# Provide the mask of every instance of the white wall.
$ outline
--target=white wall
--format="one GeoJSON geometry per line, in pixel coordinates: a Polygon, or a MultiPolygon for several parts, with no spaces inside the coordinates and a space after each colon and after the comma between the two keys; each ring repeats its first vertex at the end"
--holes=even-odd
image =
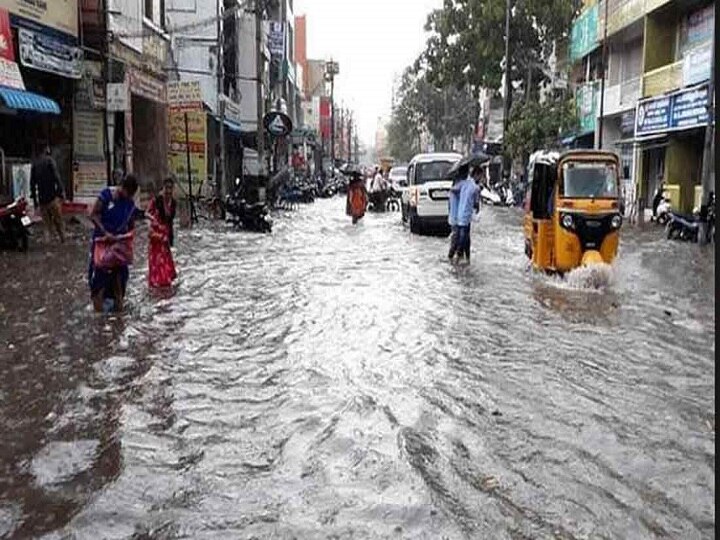
{"type": "MultiPolygon", "coordinates": [[[[180,80],[187,81],[196,80],[200,82],[204,102],[209,106],[214,114],[217,110],[217,92],[216,53],[209,50],[214,43],[206,42],[193,42],[182,38],[193,37],[217,38],[217,28],[215,22],[185,30],[180,27],[217,16],[217,0],[166,0],[166,18],[167,30],[173,39],[173,57],[178,68],[212,72],[207,74],[193,74],[179,71],[180,80]],[[173,31],[174,28],[181,28],[177,31],[173,31]]],[[[171,71],[170,76],[175,76],[171,71]]]]}

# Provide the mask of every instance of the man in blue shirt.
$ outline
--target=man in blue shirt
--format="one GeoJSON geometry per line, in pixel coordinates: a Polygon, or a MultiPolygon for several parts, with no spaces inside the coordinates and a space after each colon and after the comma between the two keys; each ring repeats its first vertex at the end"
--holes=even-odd
{"type": "Polygon", "coordinates": [[[470,175],[456,184],[451,191],[458,196],[457,211],[458,247],[460,258],[465,258],[469,263],[470,257],[470,229],[473,213],[479,197],[479,189],[475,179],[480,177],[481,171],[479,167],[475,167],[470,175]]]}
{"type": "Polygon", "coordinates": [[[457,176],[453,180],[453,187],[450,191],[448,205],[448,222],[451,228],[450,247],[448,257],[451,261],[459,251],[458,238],[457,216],[459,199],[459,193],[455,192],[454,188],[458,183],[460,179],[465,177],[469,169],[466,167],[460,169],[457,176]]]}

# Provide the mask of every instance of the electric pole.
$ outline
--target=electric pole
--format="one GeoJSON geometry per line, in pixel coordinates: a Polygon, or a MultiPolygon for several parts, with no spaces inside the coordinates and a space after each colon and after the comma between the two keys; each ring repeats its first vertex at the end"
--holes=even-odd
{"type": "Polygon", "coordinates": [[[604,0],[605,5],[604,16],[604,32],[601,57],[601,76],[600,99],[600,107],[598,123],[598,128],[599,128],[597,149],[602,149],[603,143],[603,126],[604,104],[605,80],[606,75],[607,55],[608,17],[608,12],[609,0],[604,0]]]}
{"type": "Polygon", "coordinates": [[[331,59],[330,61],[326,63],[325,72],[325,79],[330,82],[331,118],[331,171],[334,171],[335,163],[335,115],[334,92],[334,77],[339,74],[339,65],[331,59]]]}
{"type": "Polygon", "coordinates": [[[264,164],[264,158],[265,150],[264,146],[263,107],[263,96],[264,64],[262,56],[263,52],[262,27],[263,15],[263,0],[255,0],[255,17],[256,51],[256,87],[257,129],[256,134],[257,150],[258,176],[263,176],[265,171],[264,164]]]}
{"type": "Polygon", "coordinates": [[[217,107],[220,119],[219,122],[219,156],[216,156],[217,166],[217,176],[215,188],[215,196],[219,198],[222,196],[222,189],[226,187],[225,182],[225,165],[224,161],[225,155],[225,103],[223,98],[224,94],[224,82],[223,33],[223,9],[222,5],[223,0],[217,0],[217,56],[216,60],[217,64],[217,107]]]}
{"type": "Polygon", "coordinates": [[[505,68],[504,91],[504,107],[503,130],[503,176],[505,180],[509,180],[511,163],[508,153],[507,138],[510,115],[511,101],[511,86],[510,82],[511,76],[511,59],[510,36],[511,0],[506,0],[505,40],[505,68]]]}

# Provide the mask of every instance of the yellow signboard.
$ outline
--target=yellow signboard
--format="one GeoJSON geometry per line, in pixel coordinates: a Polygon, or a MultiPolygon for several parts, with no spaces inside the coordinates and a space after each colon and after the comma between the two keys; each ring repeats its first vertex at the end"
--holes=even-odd
{"type": "Polygon", "coordinates": [[[76,37],[78,36],[78,0],[0,0],[0,8],[5,9],[10,13],[36,23],[76,37]]]}
{"type": "Polygon", "coordinates": [[[187,190],[188,172],[188,150],[190,162],[190,172],[193,194],[196,194],[201,184],[205,181],[207,174],[207,126],[206,113],[202,110],[184,110],[173,108],[169,110],[169,137],[168,166],[170,171],[176,178],[183,190],[187,190]]]}

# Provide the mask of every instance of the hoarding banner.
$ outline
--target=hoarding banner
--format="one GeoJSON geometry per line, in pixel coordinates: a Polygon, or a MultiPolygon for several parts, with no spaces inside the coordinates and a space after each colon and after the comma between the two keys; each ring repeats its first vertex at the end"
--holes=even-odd
{"type": "Polygon", "coordinates": [[[22,90],[25,90],[25,86],[18,66],[15,62],[9,61],[1,57],[0,58],[0,85],[6,86],[22,90]]]}
{"type": "Polygon", "coordinates": [[[207,119],[204,110],[186,111],[172,108],[169,112],[169,137],[168,168],[182,188],[186,190],[188,174],[187,165],[188,160],[187,151],[190,155],[190,171],[193,194],[207,178],[207,119]],[[187,139],[185,120],[187,116],[187,139]]]}
{"type": "Polygon", "coordinates": [[[0,6],[18,19],[18,26],[30,26],[41,32],[43,26],[77,38],[78,34],[78,0],[0,0],[0,6]]]}
{"type": "Polygon", "coordinates": [[[599,4],[597,3],[591,7],[582,12],[576,19],[573,24],[571,29],[570,54],[570,60],[573,62],[583,57],[593,50],[599,45],[598,34],[598,22],[599,4]]]}
{"type": "Polygon", "coordinates": [[[127,84],[123,83],[107,83],[107,111],[127,111],[129,108],[129,93],[127,84]]]}
{"type": "Polygon", "coordinates": [[[638,102],[636,112],[635,137],[691,128],[707,125],[708,117],[707,107],[708,89],[707,84],[702,86],[686,89],[667,95],[649,99],[638,102]]]}
{"type": "Polygon", "coordinates": [[[74,153],[77,159],[91,161],[99,160],[104,158],[104,111],[89,111],[75,110],[73,117],[73,143],[74,153]]]}
{"type": "Polygon", "coordinates": [[[129,75],[129,81],[131,93],[158,103],[165,104],[167,100],[166,84],[152,77],[137,70],[131,69],[129,75]]]}
{"type": "Polygon", "coordinates": [[[74,163],[73,178],[73,189],[74,199],[88,199],[95,200],[99,192],[107,186],[107,170],[106,161],[79,161],[74,163]]]}
{"type": "Polygon", "coordinates": [[[167,98],[169,107],[174,109],[193,110],[203,110],[201,86],[199,81],[174,81],[167,83],[167,98]]]}
{"type": "Polygon", "coordinates": [[[20,59],[23,66],[28,67],[73,79],[80,79],[82,75],[83,52],[79,47],[71,46],[52,36],[20,28],[18,32],[19,38],[20,59]]]}
{"type": "Polygon", "coordinates": [[[276,56],[284,56],[284,37],[283,24],[280,22],[272,21],[269,23],[268,40],[268,45],[271,55],[276,56]]]}
{"type": "Polygon", "coordinates": [[[0,8],[0,57],[12,62],[16,61],[15,60],[12,33],[10,25],[9,15],[7,10],[0,8]]]}
{"type": "Polygon", "coordinates": [[[712,42],[709,41],[704,44],[686,53],[683,62],[683,85],[688,86],[700,83],[709,80],[711,71],[710,67],[712,59],[712,42]]]}

